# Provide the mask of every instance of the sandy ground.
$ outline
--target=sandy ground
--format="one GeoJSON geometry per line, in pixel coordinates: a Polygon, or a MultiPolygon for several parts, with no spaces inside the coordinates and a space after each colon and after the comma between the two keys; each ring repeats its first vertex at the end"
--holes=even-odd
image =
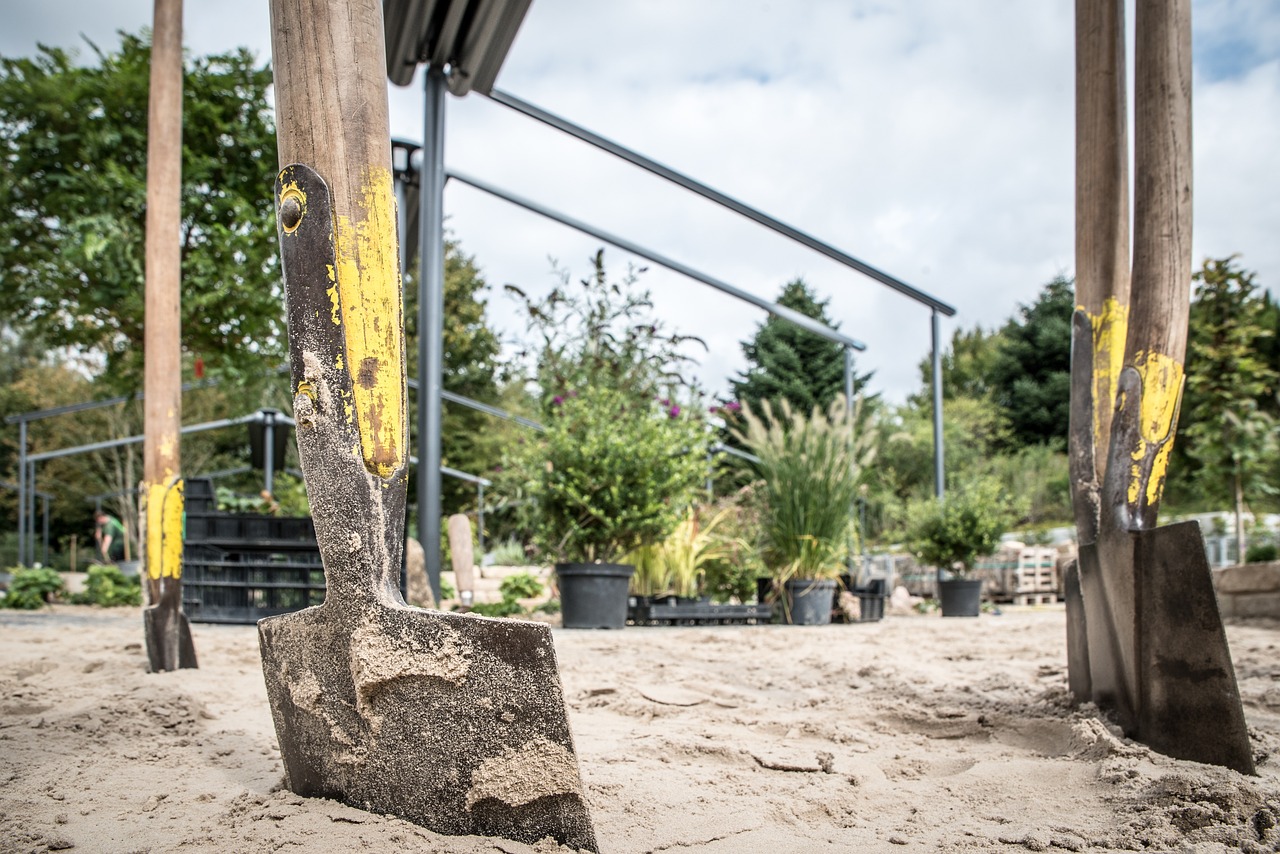
{"type": "MultiPolygon", "coordinates": [[[[555,631],[555,639],[583,775],[601,847],[606,852],[969,851],[1280,851],[1280,664],[1276,624],[1234,624],[1228,630],[1260,767],[1258,778],[1159,756],[1118,736],[1090,709],[1072,710],[1066,702],[1063,611],[1047,608],[960,620],[892,616],[880,623],[823,627],[630,628],[620,632],[555,631]]],[[[285,792],[253,627],[193,626],[201,669],[160,675],[146,674],[140,612],[60,606],[37,614],[0,612],[0,851],[187,852],[346,851],[521,852],[558,850],[546,840],[535,847],[496,839],[440,837],[407,822],[285,792]]]]}

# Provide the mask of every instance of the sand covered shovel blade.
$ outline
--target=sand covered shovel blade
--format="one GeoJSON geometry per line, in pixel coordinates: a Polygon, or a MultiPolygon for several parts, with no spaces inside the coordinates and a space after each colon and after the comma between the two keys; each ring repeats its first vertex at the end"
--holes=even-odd
{"type": "Polygon", "coordinates": [[[443,834],[500,836],[531,843],[547,836],[572,847],[596,850],[563,699],[550,632],[546,626],[421,610],[405,604],[396,585],[403,539],[407,468],[400,285],[394,269],[378,271],[376,263],[395,264],[392,187],[374,174],[365,203],[386,206],[387,221],[347,235],[322,176],[304,165],[284,168],[276,188],[287,304],[290,357],[298,445],[326,576],[327,594],[323,605],[259,622],[264,673],[289,788],[301,795],[333,798],[373,812],[394,814],[443,834]],[[384,228],[393,245],[372,261],[344,254],[384,228]]]}

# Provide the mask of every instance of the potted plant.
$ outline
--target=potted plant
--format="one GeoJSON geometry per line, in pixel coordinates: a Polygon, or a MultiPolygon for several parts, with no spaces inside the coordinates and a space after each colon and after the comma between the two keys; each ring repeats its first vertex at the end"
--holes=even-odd
{"type": "Polygon", "coordinates": [[[703,427],[693,419],[670,415],[670,408],[637,405],[618,390],[589,387],[573,398],[565,399],[541,440],[544,463],[537,491],[537,540],[544,553],[555,556],[565,627],[620,627],[625,623],[627,590],[633,567],[619,562],[630,551],[662,541],[677,524],[684,501],[691,495],[703,473],[705,455],[695,449],[706,441],[703,427]]]}
{"type": "Polygon", "coordinates": [[[816,408],[807,416],[793,412],[786,400],[781,401],[777,414],[767,400],[759,416],[748,407],[743,407],[744,428],[733,433],[760,462],[754,464],[762,483],[756,492],[760,507],[762,557],[777,590],[783,592],[784,621],[795,624],[829,624],[837,579],[843,571],[853,533],[853,512],[860,471],[874,453],[869,431],[862,431],[854,438],[843,399],[837,399],[825,415],[816,408]]]}
{"type": "Polygon", "coordinates": [[[937,567],[939,572],[938,590],[942,616],[977,617],[980,612],[982,580],[967,578],[977,557],[991,553],[999,543],[1001,534],[1013,520],[1014,514],[1011,503],[995,480],[981,479],[947,493],[944,499],[928,499],[915,502],[908,508],[906,537],[908,550],[923,564],[937,567]]]}
{"type": "Polygon", "coordinates": [[[567,276],[544,299],[534,300],[512,288],[525,302],[530,332],[535,332],[536,380],[546,431],[530,445],[522,461],[529,493],[534,502],[535,543],[555,562],[565,627],[621,627],[625,625],[628,583],[634,568],[620,561],[633,550],[661,542],[675,527],[695,493],[704,473],[708,436],[692,391],[681,379],[679,369],[686,358],[679,350],[689,339],[667,333],[651,316],[648,294],[633,287],[638,279],[633,270],[622,282],[607,282],[602,252],[594,256],[595,274],[572,287],[567,276]]]}

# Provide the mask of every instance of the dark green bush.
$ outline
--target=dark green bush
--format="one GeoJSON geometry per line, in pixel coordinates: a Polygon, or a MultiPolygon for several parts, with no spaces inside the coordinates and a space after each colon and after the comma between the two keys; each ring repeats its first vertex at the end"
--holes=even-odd
{"type": "Polygon", "coordinates": [[[531,574],[526,572],[512,574],[504,578],[500,585],[500,589],[503,599],[517,599],[538,597],[543,591],[544,587],[541,581],[531,574]]]}
{"type": "Polygon", "coordinates": [[[141,583],[137,577],[132,578],[125,576],[115,565],[94,565],[89,568],[85,591],[72,596],[71,601],[76,604],[98,605],[103,607],[132,606],[141,605],[141,583]]]}
{"type": "Polygon", "coordinates": [[[17,568],[12,570],[12,576],[7,594],[0,602],[0,606],[13,609],[33,610],[41,608],[66,589],[62,579],[55,570],[44,568],[17,568]]]}
{"type": "Polygon", "coordinates": [[[1280,557],[1280,551],[1274,543],[1260,543],[1248,547],[1246,551],[1245,562],[1250,563],[1268,562],[1275,561],[1280,557]]]}

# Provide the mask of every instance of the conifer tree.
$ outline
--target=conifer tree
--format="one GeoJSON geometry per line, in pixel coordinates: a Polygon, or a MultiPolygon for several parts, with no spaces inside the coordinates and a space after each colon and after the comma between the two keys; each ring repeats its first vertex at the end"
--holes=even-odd
{"type": "MultiPolygon", "coordinates": [[[[795,412],[808,413],[815,407],[824,411],[836,397],[844,393],[844,353],[841,345],[804,330],[785,320],[771,316],[757,328],[754,336],[740,345],[748,361],[747,370],[731,382],[734,398],[759,412],[761,400],[770,400],[776,406],[780,400],[786,400],[795,412]]],[[[840,327],[826,312],[830,300],[819,300],[803,279],[795,279],[785,285],[777,302],[835,329],[840,327]]],[[[872,374],[854,375],[854,396],[861,392],[872,374]]]]}

